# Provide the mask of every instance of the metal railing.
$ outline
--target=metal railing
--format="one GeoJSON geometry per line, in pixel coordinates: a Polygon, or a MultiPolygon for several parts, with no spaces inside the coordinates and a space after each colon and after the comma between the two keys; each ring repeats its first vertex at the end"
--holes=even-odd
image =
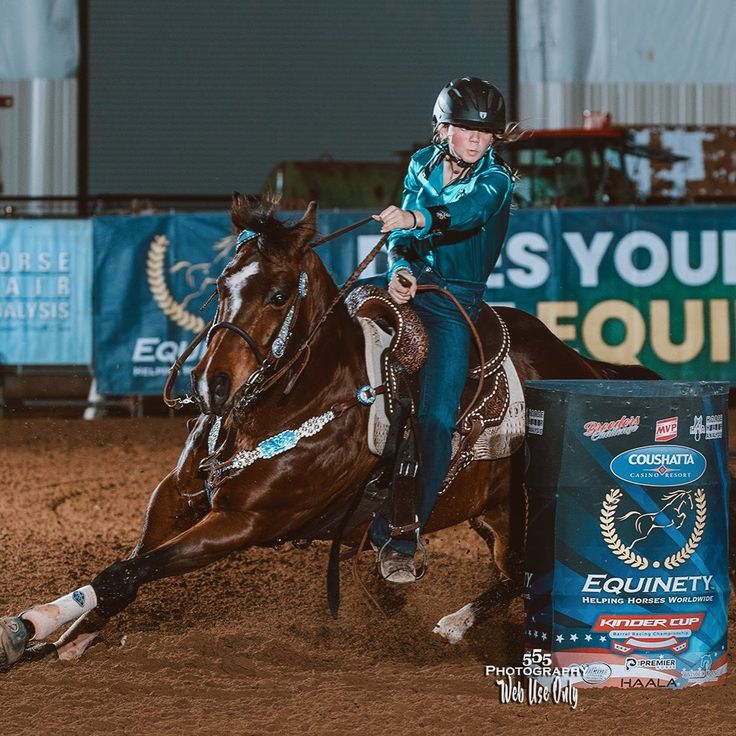
{"type": "Polygon", "coordinates": [[[37,217],[82,218],[99,215],[168,213],[174,211],[228,211],[231,203],[231,195],[187,194],[107,193],[92,195],[87,197],[71,196],[37,196],[4,194],[0,192],[0,216],[8,218],[16,217],[23,218],[37,217]]]}

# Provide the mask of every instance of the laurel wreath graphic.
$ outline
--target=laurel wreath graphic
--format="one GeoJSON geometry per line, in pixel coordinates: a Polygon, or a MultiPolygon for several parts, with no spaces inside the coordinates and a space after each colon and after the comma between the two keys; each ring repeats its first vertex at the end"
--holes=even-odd
{"type": "Polygon", "coordinates": [[[623,495],[620,489],[614,488],[606,495],[600,515],[600,526],[603,537],[608,547],[616,556],[627,564],[637,569],[644,570],[649,566],[649,560],[645,557],[637,554],[622,542],[616,531],[614,523],[615,511],[623,495]]]}
{"type": "Polygon", "coordinates": [[[149,287],[156,303],[169,319],[179,326],[197,334],[205,325],[204,319],[189,312],[175,300],[168,287],[165,276],[165,257],[169,244],[168,239],[163,235],[156,235],[151,243],[147,257],[146,273],[149,287]]]}
{"type": "MultiPolygon", "coordinates": [[[[616,531],[614,523],[616,510],[623,495],[620,489],[614,488],[607,494],[603,503],[599,520],[602,535],[607,545],[614,555],[629,565],[640,570],[645,570],[650,564],[649,559],[636,553],[629,547],[622,542],[616,531]]],[[[686,544],[677,552],[665,558],[663,565],[669,570],[674,569],[689,559],[698,547],[704,531],[707,515],[706,497],[703,488],[696,490],[695,496],[696,516],[693,530],[686,544]]],[[[658,567],[659,563],[655,562],[653,566],[658,567]]]]}

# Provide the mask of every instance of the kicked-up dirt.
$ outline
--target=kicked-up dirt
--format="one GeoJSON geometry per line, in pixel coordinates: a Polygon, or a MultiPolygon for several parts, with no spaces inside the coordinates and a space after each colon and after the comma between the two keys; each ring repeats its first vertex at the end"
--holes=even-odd
{"type": "MultiPolygon", "coordinates": [[[[108,625],[101,640],[76,663],[26,663],[0,674],[0,735],[30,734],[213,734],[371,734],[533,734],[581,733],[602,736],[632,733],[687,735],[734,731],[736,720],[736,681],[731,675],[725,686],[684,690],[580,690],[576,710],[565,704],[501,704],[495,679],[484,677],[484,664],[519,664],[523,611],[519,600],[509,613],[481,625],[454,647],[431,632],[437,620],[478,596],[493,573],[485,544],[465,525],[429,537],[430,571],[425,579],[403,591],[392,590],[375,579],[372,555],[363,555],[358,569],[369,591],[380,601],[386,615],[374,610],[353,578],[350,564],[342,564],[342,610],[336,622],[329,615],[325,599],[326,544],[300,551],[290,547],[247,550],[185,577],[156,582],[142,588],[135,603],[108,625]]],[[[14,614],[89,582],[99,570],[128,553],[137,540],[149,492],[176,461],[187,432],[183,421],[170,419],[48,420],[0,420],[0,466],[3,471],[3,515],[0,530],[0,615],[14,614]]],[[[732,606],[731,642],[735,632],[732,606]]]]}

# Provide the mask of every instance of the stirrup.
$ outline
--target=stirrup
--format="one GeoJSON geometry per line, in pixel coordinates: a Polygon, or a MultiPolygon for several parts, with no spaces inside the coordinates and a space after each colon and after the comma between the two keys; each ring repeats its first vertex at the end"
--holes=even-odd
{"type": "Polygon", "coordinates": [[[426,573],[428,557],[425,546],[422,542],[417,531],[417,548],[421,555],[419,569],[414,564],[416,552],[412,555],[402,553],[390,547],[391,539],[387,540],[379,549],[371,542],[371,544],[377,552],[377,562],[379,573],[383,580],[393,583],[402,584],[407,584],[415,582],[422,578],[426,573]]]}

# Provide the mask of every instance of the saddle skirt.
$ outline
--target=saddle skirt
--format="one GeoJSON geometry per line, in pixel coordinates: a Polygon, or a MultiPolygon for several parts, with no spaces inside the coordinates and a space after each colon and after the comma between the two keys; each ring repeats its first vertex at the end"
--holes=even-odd
{"type": "MultiPolygon", "coordinates": [[[[495,460],[511,456],[523,445],[525,434],[525,403],[522,385],[511,359],[507,354],[497,372],[498,380],[507,385],[507,397],[504,410],[490,421],[484,422],[484,428],[472,446],[463,450],[463,457],[457,458],[457,454],[460,449],[462,436],[457,430],[452,437],[452,458],[449,472],[439,493],[444,493],[461,471],[473,462],[481,460],[495,460]]],[[[485,404],[487,399],[492,399],[497,388],[494,383],[485,396],[481,406],[485,404]]]]}
{"type": "MultiPolygon", "coordinates": [[[[463,409],[472,400],[482,370],[484,380],[482,393],[463,423],[462,432],[455,430],[452,439],[452,461],[441,492],[445,491],[462,471],[474,461],[499,459],[510,456],[523,445],[525,429],[525,406],[521,382],[509,356],[510,340],[506,325],[492,308],[485,304],[476,324],[483,345],[484,361],[481,367],[476,345],[472,344],[468,377],[461,401],[463,409]],[[462,440],[467,433],[475,439],[470,447],[462,440]]],[[[346,303],[350,312],[360,325],[364,336],[366,370],[370,386],[386,385],[386,394],[378,396],[370,410],[367,441],[371,452],[381,456],[388,433],[390,409],[400,373],[415,374],[423,364],[427,351],[427,337],[420,320],[408,305],[395,306],[385,290],[365,285],[351,292],[346,303]]]]}
{"type": "MultiPolygon", "coordinates": [[[[384,329],[373,320],[367,317],[358,316],[357,319],[363,332],[365,349],[365,360],[369,383],[373,387],[380,385],[383,381],[382,358],[390,347],[393,337],[392,333],[384,329]]],[[[386,398],[384,394],[379,394],[370,409],[367,440],[371,452],[380,456],[383,451],[388,434],[389,422],[386,410],[386,398]]]]}

